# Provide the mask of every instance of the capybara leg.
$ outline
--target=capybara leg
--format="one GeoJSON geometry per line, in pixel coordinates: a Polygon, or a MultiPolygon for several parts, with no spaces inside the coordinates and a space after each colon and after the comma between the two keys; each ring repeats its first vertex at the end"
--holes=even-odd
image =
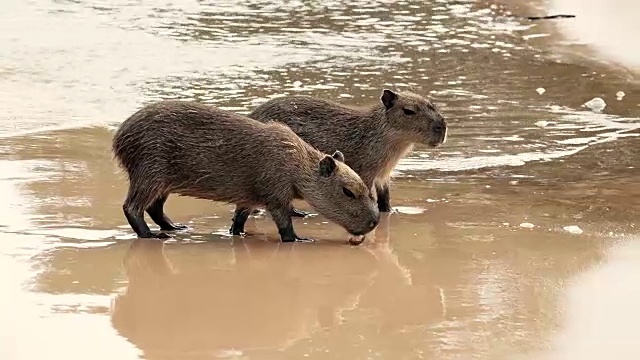
{"type": "Polygon", "coordinates": [[[290,213],[292,217],[299,217],[303,218],[309,215],[309,213],[292,207],[290,213]]]}
{"type": "Polygon", "coordinates": [[[129,209],[124,204],[123,209],[126,218],[131,227],[136,233],[139,238],[169,238],[169,236],[163,233],[154,234],[150,229],[144,220],[144,211],[133,211],[129,209]]]}
{"type": "Polygon", "coordinates": [[[236,207],[232,221],[232,225],[229,231],[232,235],[240,235],[244,233],[245,224],[249,216],[253,212],[252,208],[237,206],[236,207]]]}
{"type": "Polygon", "coordinates": [[[146,211],[154,222],[159,226],[161,230],[169,231],[176,230],[185,230],[189,227],[181,224],[174,224],[168,216],[164,212],[164,205],[168,197],[166,195],[160,197],[153,202],[146,210],[146,211]]]}
{"type": "Polygon", "coordinates": [[[149,203],[147,194],[134,190],[136,186],[130,186],[129,192],[123,206],[123,211],[128,222],[131,227],[136,233],[139,238],[170,238],[167,234],[161,232],[157,234],[153,234],[144,219],[144,208],[149,203]]]}
{"type": "Polygon", "coordinates": [[[383,184],[376,185],[377,198],[377,202],[378,206],[380,212],[391,212],[392,210],[390,203],[390,193],[389,184],[390,183],[386,182],[383,184]]]}
{"type": "Polygon", "coordinates": [[[271,215],[273,219],[277,226],[282,242],[307,241],[312,241],[312,239],[308,238],[299,237],[295,232],[293,226],[291,214],[292,206],[285,206],[287,207],[270,205],[267,206],[267,210],[271,215]]]}

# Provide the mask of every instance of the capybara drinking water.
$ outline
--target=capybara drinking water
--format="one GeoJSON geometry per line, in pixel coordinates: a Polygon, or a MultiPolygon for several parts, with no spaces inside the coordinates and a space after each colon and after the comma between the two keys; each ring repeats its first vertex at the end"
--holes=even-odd
{"type": "MultiPolygon", "coordinates": [[[[167,231],[187,228],[173,223],[163,211],[164,202],[171,193],[204,199],[234,203],[239,208],[251,210],[259,206],[265,206],[278,228],[281,240],[285,242],[305,239],[296,235],[292,224],[291,213],[293,199],[304,199],[321,214],[345,228],[351,235],[364,235],[374,229],[378,222],[379,214],[371,188],[346,164],[340,150],[328,155],[317,150],[305,142],[282,122],[260,122],[238,114],[195,102],[175,101],[162,101],[144,107],[123,122],[114,136],[112,147],[115,157],[128,174],[129,188],[123,207],[124,213],[132,229],[142,238],[168,238],[165,232],[152,233],[144,219],[145,210],[160,228],[167,231]]],[[[244,224],[236,212],[232,233],[244,232],[244,224]]]]}
{"type": "MultiPolygon", "coordinates": [[[[384,88],[381,94],[380,101],[371,106],[363,108],[350,107],[331,101],[305,95],[297,95],[274,98],[257,107],[247,116],[262,121],[279,121],[285,123],[306,142],[323,152],[329,152],[333,149],[340,149],[345,156],[347,164],[359,174],[368,187],[376,186],[377,198],[379,210],[385,212],[391,211],[389,189],[390,175],[397,164],[413,147],[417,143],[435,147],[445,142],[447,134],[447,122],[434,104],[426,98],[411,92],[395,92],[384,88]]],[[[294,216],[305,216],[304,212],[294,209],[294,216]]]]}

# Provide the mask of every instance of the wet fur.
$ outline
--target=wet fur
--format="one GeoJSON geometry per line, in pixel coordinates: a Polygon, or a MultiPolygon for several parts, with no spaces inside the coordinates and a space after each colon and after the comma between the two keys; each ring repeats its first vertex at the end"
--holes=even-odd
{"type": "Polygon", "coordinates": [[[390,211],[389,181],[393,170],[401,159],[411,151],[416,143],[423,143],[435,146],[445,141],[447,128],[446,121],[437,108],[428,100],[421,96],[411,92],[395,92],[388,90],[383,90],[379,101],[372,106],[361,108],[347,106],[329,100],[303,95],[286,96],[272,99],[253,110],[249,117],[262,121],[282,121],[307,142],[321,151],[329,153],[337,149],[343,152],[348,165],[359,174],[368,187],[376,186],[379,210],[386,212],[390,211]],[[416,115],[405,115],[403,108],[415,109],[416,115]],[[442,131],[438,133],[434,132],[434,124],[440,124],[442,131]]]}
{"type": "Polygon", "coordinates": [[[250,210],[258,206],[265,206],[278,226],[282,241],[294,241],[300,239],[293,230],[290,213],[292,200],[298,198],[308,201],[316,210],[352,233],[369,232],[379,216],[372,194],[357,174],[340,160],[344,160],[339,152],[331,156],[324,154],[303,141],[284,124],[275,122],[262,123],[241,115],[195,102],[173,101],[162,101],[142,108],[122,123],[113,138],[112,150],[121,167],[127,171],[130,185],[123,209],[130,224],[139,237],[168,237],[165,233],[152,234],[143,219],[144,210],[164,230],[174,230],[186,227],[173,224],[163,211],[163,204],[171,193],[198,198],[237,204],[238,208],[250,210]],[[342,191],[345,186],[356,195],[356,199],[348,198],[342,191]]]}

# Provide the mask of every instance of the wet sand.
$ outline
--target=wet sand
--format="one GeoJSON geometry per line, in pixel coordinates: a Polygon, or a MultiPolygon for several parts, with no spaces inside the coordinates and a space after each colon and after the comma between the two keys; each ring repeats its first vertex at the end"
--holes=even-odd
{"type": "Polygon", "coordinates": [[[638,271],[640,195],[639,186],[640,89],[631,66],[612,65],[604,55],[580,55],[580,60],[555,50],[570,33],[546,23],[531,23],[506,14],[516,9],[479,3],[401,2],[380,5],[357,1],[317,4],[280,2],[269,5],[253,1],[192,4],[186,1],[148,5],[116,2],[93,5],[74,2],[46,2],[36,5],[11,0],[0,14],[0,46],[7,50],[0,59],[0,189],[0,267],[0,287],[8,296],[0,297],[0,359],[33,359],[53,356],[69,359],[225,359],[563,359],[638,358],[632,328],[640,316],[634,305],[640,297],[634,278],[638,271]],[[280,244],[274,224],[264,214],[248,220],[246,238],[227,235],[234,206],[171,196],[166,209],[171,218],[192,227],[164,243],[135,238],[121,211],[127,182],[108,151],[115,126],[142,104],[162,98],[194,99],[244,113],[276,94],[302,92],[360,105],[375,100],[381,87],[414,88],[433,97],[450,119],[451,132],[446,145],[433,151],[420,146],[398,166],[391,194],[396,213],[383,217],[380,227],[362,246],[348,246],[344,231],[319,216],[295,220],[298,232],[318,240],[313,243],[280,244]],[[581,106],[598,95],[608,104],[600,114],[581,106]]]}

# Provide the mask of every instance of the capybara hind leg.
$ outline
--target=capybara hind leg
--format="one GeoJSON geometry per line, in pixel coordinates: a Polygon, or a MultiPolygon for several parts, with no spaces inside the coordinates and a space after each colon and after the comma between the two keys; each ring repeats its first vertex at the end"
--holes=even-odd
{"type": "Polygon", "coordinates": [[[234,212],[234,215],[232,221],[232,225],[229,231],[232,235],[240,235],[245,232],[244,228],[247,220],[249,216],[253,211],[253,209],[245,207],[237,206],[234,212]]]}
{"type": "Polygon", "coordinates": [[[390,194],[389,183],[385,182],[384,184],[376,185],[377,200],[378,208],[380,212],[391,212],[392,210],[390,203],[390,194]]]}
{"type": "Polygon", "coordinates": [[[173,223],[169,217],[164,213],[164,205],[168,197],[166,195],[160,197],[153,202],[146,210],[146,211],[154,222],[159,226],[161,230],[169,231],[176,230],[184,230],[188,228],[186,225],[178,224],[173,223]]]}
{"type": "Polygon", "coordinates": [[[309,213],[292,207],[290,213],[292,217],[299,217],[303,218],[309,215],[309,213]]]}
{"type": "Polygon", "coordinates": [[[123,205],[123,210],[126,218],[131,227],[136,233],[139,238],[169,238],[169,236],[163,233],[154,234],[150,229],[144,220],[144,211],[132,211],[128,209],[126,205],[123,205]]]}
{"type": "Polygon", "coordinates": [[[310,238],[301,237],[296,234],[294,230],[293,225],[291,214],[292,206],[282,206],[268,205],[267,210],[271,215],[278,229],[280,236],[282,242],[307,241],[314,241],[310,238]]]}
{"type": "Polygon", "coordinates": [[[128,222],[139,238],[170,238],[167,234],[161,232],[156,234],[151,231],[144,219],[144,209],[147,204],[150,203],[148,194],[139,191],[131,190],[136,188],[131,186],[123,207],[123,211],[128,222]]]}

